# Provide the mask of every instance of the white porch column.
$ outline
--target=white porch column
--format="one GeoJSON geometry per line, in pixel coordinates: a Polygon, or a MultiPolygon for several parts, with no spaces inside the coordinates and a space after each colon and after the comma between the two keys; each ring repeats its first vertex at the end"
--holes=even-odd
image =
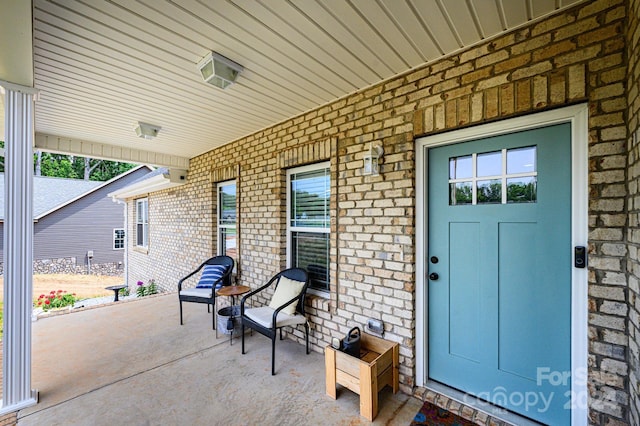
{"type": "Polygon", "coordinates": [[[5,93],[5,189],[4,252],[4,326],[3,349],[3,398],[0,404],[0,414],[12,412],[37,403],[37,392],[31,389],[31,338],[33,251],[33,149],[34,127],[34,103],[35,89],[0,81],[0,85],[5,93]]]}

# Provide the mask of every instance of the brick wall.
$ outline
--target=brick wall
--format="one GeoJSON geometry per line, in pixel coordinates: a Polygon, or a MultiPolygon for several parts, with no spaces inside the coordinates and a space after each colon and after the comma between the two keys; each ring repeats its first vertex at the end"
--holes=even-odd
{"type": "MultiPolygon", "coordinates": [[[[149,245],[148,253],[134,247],[136,239],[134,220],[128,221],[129,249],[129,287],[134,288],[137,281],[142,281],[146,284],[153,278],[161,291],[176,291],[178,280],[189,273],[213,253],[215,249],[212,215],[212,187],[206,167],[202,166],[202,159],[192,159],[188,178],[189,184],[176,189],[159,192],[149,197],[149,245]]],[[[135,218],[135,203],[127,203],[128,217],[135,218]]]]}
{"type": "MultiPolygon", "coordinates": [[[[385,320],[385,338],[401,343],[401,390],[411,392],[415,377],[415,180],[414,141],[415,137],[582,102],[589,103],[589,273],[589,410],[591,424],[615,424],[629,418],[627,298],[626,191],[627,114],[625,28],[627,3],[623,0],[601,0],[586,3],[460,53],[432,63],[192,159],[186,186],[149,196],[150,232],[149,253],[130,251],[130,281],[153,279],[174,289],[178,279],[215,252],[215,182],[236,178],[239,210],[239,282],[256,287],[285,266],[285,168],[330,160],[332,173],[331,226],[331,298],[309,297],[313,347],[320,352],[333,336],[343,336],[353,324],[362,326],[367,317],[385,320]],[[372,140],[385,147],[380,176],[361,176],[362,159],[372,140]]],[[[633,10],[637,12],[637,0],[633,0],[633,10]]]]}
{"type": "Polygon", "coordinates": [[[640,132],[640,0],[631,0],[629,4],[628,23],[625,31],[627,38],[627,55],[629,59],[627,81],[628,103],[628,118],[629,150],[628,189],[629,229],[627,233],[629,256],[627,267],[629,273],[628,298],[629,366],[630,424],[640,425],[640,274],[640,197],[640,132]]]}
{"type": "MultiPolygon", "coordinates": [[[[0,415],[0,426],[12,426],[17,424],[17,412],[12,412],[14,413],[9,413],[4,415],[0,415]]],[[[2,369],[0,369],[0,399],[2,399],[3,373],[2,369]]],[[[0,338],[0,365],[2,365],[3,353],[3,344],[0,338]]]]}
{"type": "Polygon", "coordinates": [[[590,421],[594,424],[608,424],[627,418],[628,390],[626,383],[627,372],[626,281],[626,249],[624,235],[626,222],[625,181],[626,171],[625,80],[626,70],[623,31],[625,23],[625,7],[623,1],[598,1],[589,3],[466,52],[451,60],[432,66],[428,77],[434,84],[420,101],[424,108],[416,112],[416,132],[434,132],[587,100],[589,104],[589,337],[589,393],[590,421]]]}
{"type": "Polygon", "coordinates": [[[17,412],[13,412],[15,413],[11,413],[1,416],[0,417],[0,426],[13,426],[17,424],[17,412]]]}

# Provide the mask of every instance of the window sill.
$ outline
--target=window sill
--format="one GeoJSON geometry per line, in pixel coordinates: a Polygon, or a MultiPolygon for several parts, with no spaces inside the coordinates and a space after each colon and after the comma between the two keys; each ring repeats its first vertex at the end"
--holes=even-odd
{"type": "Polygon", "coordinates": [[[133,250],[136,252],[143,254],[148,254],[148,247],[133,246],[133,250]]]}
{"type": "Polygon", "coordinates": [[[331,302],[329,293],[320,294],[315,292],[313,293],[307,292],[305,300],[305,304],[312,308],[314,308],[319,311],[325,312],[329,312],[331,302]]]}
{"type": "Polygon", "coordinates": [[[317,297],[326,299],[330,299],[330,293],[329,291],[325,291],[309,288],[307,290],[307,295],[312,295],[317,297]]]}

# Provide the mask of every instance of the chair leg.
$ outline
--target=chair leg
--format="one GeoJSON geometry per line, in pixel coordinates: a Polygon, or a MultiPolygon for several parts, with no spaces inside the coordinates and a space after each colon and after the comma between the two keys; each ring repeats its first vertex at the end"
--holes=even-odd
{"type": "Polygon", "coordinates": [[[217,340],[219,336],[218,334],[218,330],[216,328],[217,318],[218,308],[217,304],[217,300],[215,296],[215,288],[214,290],[214,294],[212,306],[213,307],[213,311],[212,315],[213,319],[213,329],[217,331],[215,336],[217,340]]]}
{"type": "Polygon", "coordinates": [[[272,338],[272,358],[271,362],[272,366],[272,376],[275,375],[275,344],[276,338],[275,333],[272,338]]]}
{"type": "Polygon", "coordinates": [[[282,327],[279,329],[280,339],[281,340],[283,340],[282,327]]]}
{"type": "Polygon", "coordinates": [[[208,313],[211,313],[210,307],[212,306],[209,304],[207,304],[207,309],[208,313]]]}
{"type": "MultiPolygon", "coordinates": [[[[212,329],[215,330],[216,328],[216,316],[214,312],[212,315],[212,329]]],[[[210,305],[208,304],[207,303],[208,311],[209,312],[210,305]]]]}
{"type": "Polygon", "coordinates": [[[245,354],[245,336],[244,323],[242,323],[241,327],[241,331],[242,349],[241,353],[244,354],[245,354]]]}
{"type": "Polygon", "coordinates": [[[180,317],[180,325],[183,325],[183,315],[182,302],[180,299],[179,303],[180,317]]]}
{"type": "Polygon", "coordinates": [[[305,332],[306,348],[306,352],[307,356],[310,352],[309,349],[309,327],[307,322],[306,321],[304,325],[305,327],[305,332]]]}

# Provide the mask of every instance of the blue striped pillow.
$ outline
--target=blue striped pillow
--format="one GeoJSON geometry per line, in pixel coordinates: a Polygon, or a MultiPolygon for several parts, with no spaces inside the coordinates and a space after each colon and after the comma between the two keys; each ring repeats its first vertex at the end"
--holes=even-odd
{"type": "MultiPolygon", "coordinates": [[[[224,275],[227,270],[227,266],[221,265],[205,265],[203,269],[202,274],[199,281],[196,286],[196,288],[212,288],[213,284],[217,281],[224,275]]],[[[222,280],[216,284],[216,289],[219,289],[223,284],[222,280]]]]}

